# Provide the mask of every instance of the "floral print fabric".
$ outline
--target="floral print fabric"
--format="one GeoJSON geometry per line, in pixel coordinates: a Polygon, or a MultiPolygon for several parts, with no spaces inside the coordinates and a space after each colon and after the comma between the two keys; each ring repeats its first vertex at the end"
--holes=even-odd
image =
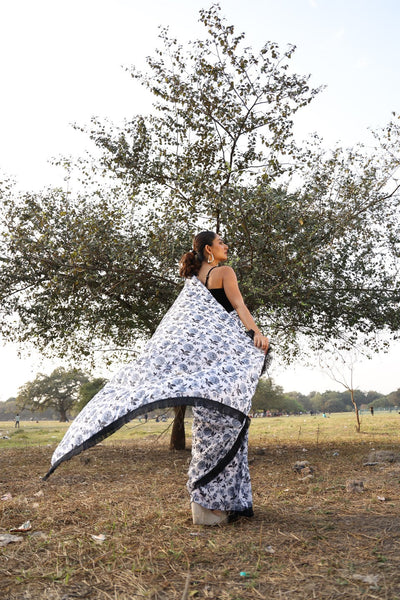
{"type": "Polygon", "coordinates": [[[196,488],[196,482],[213,468],[216,462],[222,459],[232,446],[245,425],[233,417],[221,414],[218,410],[201,407],[194,407],[193,412],[192,439],[192,458],[189,470],[189,480],[187,486],[191,500],[208,509],[240,512],[252,509],[252,495],[247,453],[248,443],[248,435],[247,430],[243,437],[238,451],[225,468],[209,482],[196,488]]]}
{"type": "Polygon", "coordinates": [[[228,313],[196,277],[187,280],[180,294],[161,322],[139,358],[123,367],[85,407],[74,420],[52,457],[52,467],[45,478],[62,462],[100,441],[136,416],[160,407],[179,405],[207,406],[242,420],[248,414],[265,356],[253,343],[247,335],[236,313],[228,313]]]}

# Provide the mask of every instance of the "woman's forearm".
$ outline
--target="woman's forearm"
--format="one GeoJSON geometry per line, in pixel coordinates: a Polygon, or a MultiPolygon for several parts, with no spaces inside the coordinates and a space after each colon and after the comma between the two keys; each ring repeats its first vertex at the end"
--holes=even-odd
{"type": "Polygon", "coordinates": [[[262,334],[260,330],[256,324],[249,310],[245,304],[243,304],[237,307],[236,306],[236,311],[240,319],[243,324],[248,330],[252,330],[256,333],[262,334]]]}

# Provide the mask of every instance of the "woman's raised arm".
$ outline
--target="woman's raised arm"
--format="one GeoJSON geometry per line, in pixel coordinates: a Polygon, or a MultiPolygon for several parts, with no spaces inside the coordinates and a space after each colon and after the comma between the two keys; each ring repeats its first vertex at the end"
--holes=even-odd
{"type": "Polygon", "coordinates": [[[236,311],[241,321],[246,328],[254,331],[254,343],[256,347],[261,348],[266,352],[267,352],[269,345],[269,341],[267,337],[262,334],[255,322],[249,310],[245,304],[241,293],[239,287],[236,275],[233,269],[228,266],[220,267],[223,287],[228,298],[233,307],[236,311]]]}

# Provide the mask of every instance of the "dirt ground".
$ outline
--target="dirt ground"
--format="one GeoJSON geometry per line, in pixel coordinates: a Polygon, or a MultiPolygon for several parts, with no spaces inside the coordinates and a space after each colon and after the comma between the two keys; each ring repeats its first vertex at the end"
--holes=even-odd
{"type": "MultiPolygon", "coordinates": [[[[227,525],[208,528],[192,525],[185,483],[190,451],[170,453],[166,442],[155,444],[145,440],[132,444],[111,444],[97,446],[60,467],[46,483],[39,479],[48,469],[52,448],[8,449],[1,452],[0,495],[12,494],[1,501],[0,535],[30,519],[32,529],[19,541],[0,548],[0,598],[4,600],[143,599],[157,600],[214,598],[223,600],[266,599],[400,599],[400,462],[383,462],[364,467],[370,448],[368,444],[266,446],[262,448],[250,447],[250,464],[253,488],[255,517],[227,525]],[[308,460],[310,468],[297,473],[293,468],[295,462],[308,460]],[[349,480],[363,481],[363,486],[349,484],[349,480]],[[104,541],[93,539],[93,535],[105,535],[104,541]]],[[[397,447],[380,445],[380,449],[398,452],[397,447]]]]}

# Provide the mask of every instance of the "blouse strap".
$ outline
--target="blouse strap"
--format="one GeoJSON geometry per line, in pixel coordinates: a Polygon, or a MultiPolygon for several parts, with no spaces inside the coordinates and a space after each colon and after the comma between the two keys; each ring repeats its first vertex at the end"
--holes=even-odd
{"type": "Polygon", "coordinates": [[[205,287],[208,288],[208,282],[209,276],[212,270],[218,267],[216,266],[213,267],[208,271],[207,276],[205,282],[205,287]]]}

